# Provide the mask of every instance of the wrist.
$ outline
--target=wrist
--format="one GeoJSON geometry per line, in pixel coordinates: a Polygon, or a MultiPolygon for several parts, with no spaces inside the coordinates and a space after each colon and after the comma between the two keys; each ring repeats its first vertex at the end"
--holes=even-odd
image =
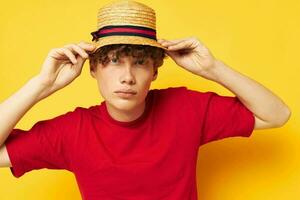
{"type": "Polygon", "coordinates": [[[224,69],[226,66],[222,61],[218,60],[214,60],[214,62],[212,66],[207,70],[206,71],[204,74],[205,78],[209,79],[210,80],[217,82],[219,82],[222,76],[223,71],[224,73],[224,69]]]}
{"type": "Polygon", "coordinates": [[[48,96],[51,94],[51,90],[52,86],[46,82],[44,80],[40,75],[37,75],[35,76],[29,80],[29,83],[31,86],[36,92],[36,100],[39,101],[48,96]]]}

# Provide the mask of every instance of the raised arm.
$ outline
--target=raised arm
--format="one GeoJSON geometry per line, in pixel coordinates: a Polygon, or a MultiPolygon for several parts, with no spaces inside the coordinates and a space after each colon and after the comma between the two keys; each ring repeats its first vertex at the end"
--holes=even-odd
{"type": "Polygon", "coordinates": [[[157,40],[168,49],[166,52],[179,66],[197,75],[220,84],[228,89],[237,96],[242,103],[255,115],[255,129],[261,129],[279,127],[284,125],[289,119],[291,115],[291,109],[285,104],[281,98],[276,95],[270,90],[254,80],[240,73],[226,65],[225,63],[215,58],[207,47],[195,37],[191,37],[182,39],[169,41],[162,39],[157,40]]]}
{"type": "Polygon", "coordinates": [[[87,52],[92,50],[96,47],[88,43],[82,42],[78,44],[70,44],[60,48],[51,49],[44,62],[40,73],[29,80],[24,86],[3,102],[0,105],[0,167],[10,166],[5,146],[5,142],[7,138],[20,119],[24,116],[27,111],[38,102],[43,99],[72,82],[74,79],[80,75],[83,65],[88,56],[87,52]]]}

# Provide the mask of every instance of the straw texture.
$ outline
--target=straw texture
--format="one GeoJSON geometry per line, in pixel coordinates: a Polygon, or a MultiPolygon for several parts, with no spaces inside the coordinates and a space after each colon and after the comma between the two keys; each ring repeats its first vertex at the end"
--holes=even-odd
{"type": "Polygon", "coordinates": [[[97,21],[97,31],[92,32],[91,34],[93,37],[93,41],[97,48],[94,51],[103,46],[111,44],[137,44],[154,46],[159,48],[166,49],[165,47],[161,45],[157,42],[156,33],[156,15],[154,10],[148,6],[138,2],[130,0],[120,0],[109,3],[98,10],[97,21]]]}

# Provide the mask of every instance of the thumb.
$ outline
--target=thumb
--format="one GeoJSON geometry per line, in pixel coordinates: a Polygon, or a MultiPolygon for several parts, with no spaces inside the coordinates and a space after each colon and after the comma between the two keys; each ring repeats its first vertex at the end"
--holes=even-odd
{"type": "Polygon", "coordinates": [[[88,58],[84,58],[80,56],[79,55],[77,59],[76,57],[77,62],[75,66],[76,70],[79,72],[81,72],[84,64],[87,59],[88,58]]]}
{"type": "Polygon", "coordinates": [[[174,50],[173,52],[171,51],[166,51],[166,54],[174,60],[176,58],[177,54],[174,50]]]}
{"type": "Polygon", "coordinates": [[[78,56],[77,61],[78,66],[79,65],[83,65],[84,63],[87,59],[88,58],[84,58],[80,56],[78,56]]]}

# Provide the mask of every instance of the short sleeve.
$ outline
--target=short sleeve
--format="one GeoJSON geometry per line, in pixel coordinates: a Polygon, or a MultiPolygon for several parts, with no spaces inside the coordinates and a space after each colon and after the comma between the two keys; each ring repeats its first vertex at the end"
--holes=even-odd
{"type": "Polygon", "coordinates": [[[5,142],[6,147],[12,166],[10,169],[12,174],[17,178],[21,177],[24,174],[32,170],[45,168],[52,169],[64,169],[72,171],[72,154],[73,150],[71,144],[72,136],[76,131],[79,118],[79,110],[77,107],[75,111],[71,111],[51,119],[39,121],[32,126],[29,130],[13,129],[5,142]]]}
{"type": "Polygon", "coordinates": [[[250,137],[251,133],[253,132],[254,128],[255,119],[253,113],[235,96],[223,96],[211,91],[205,92],[201,92],[193,90],[187,90],[187,91],[195,110],[198,114],[200,120],[199,124],[201,124],[200,142],[200,146],[209,142],[222,139],[224,138],[240,136],[241,137],[250,137]]]}

